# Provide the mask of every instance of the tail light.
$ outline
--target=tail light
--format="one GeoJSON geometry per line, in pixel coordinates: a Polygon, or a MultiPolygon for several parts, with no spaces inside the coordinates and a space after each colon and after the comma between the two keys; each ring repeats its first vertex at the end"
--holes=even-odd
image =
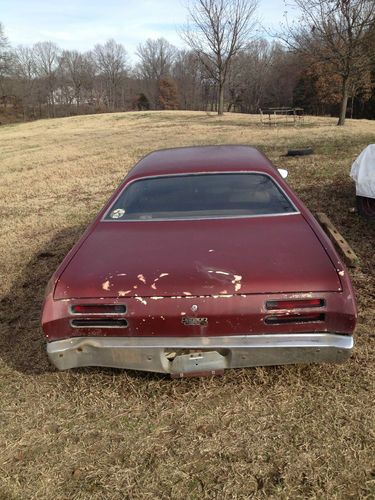
{"type": "Polygon", "coordinates": [[[325,303],[324,299],[301,299],[297,300],[272,300],[266,302],[266,310],[283,310],[300,309],[309,308],[324,307],[325,303]]]}
{"type": "Polygon", "coordinates": [[[115,319],[109,318],[107,319],[77,319],[71,320],[71,326],[75,328],[125,328],[129,325],[126,319],[115,319]]]}
{"type": "Polygon", "coordinates": [[[272,300],[266,302],[266,309],[269,311],[280,311],[279,315],[276,313],[265,317],[264,322],[267,324],[279,324],[298,323],[317,322],[321,322],[325,320],[325,314],[319,311],[315,312],[308,311],[304,311],[304,309],[308,309],[323,308],[325,305],[325,299],[314,298],[312,299],[282,300],[272,300]]]}
{"type": "Polygon", "coordinates": [[[302,313],[304,314],[299,314],[277,315],[267,316],[264,320],[266,324],[281,324],[296,323],[317,322],[321,322],[325,320],[325,314],[319,313],[302,313]]]}
{"type": "Polygon", "coordinates": [[[86,304],[84,305],[75,305],[71,306],[70,310],[71,314],[76,315],[109,315],[126,314],[126,306],[118,304],[113,305],[111,304],[86,304]]]}

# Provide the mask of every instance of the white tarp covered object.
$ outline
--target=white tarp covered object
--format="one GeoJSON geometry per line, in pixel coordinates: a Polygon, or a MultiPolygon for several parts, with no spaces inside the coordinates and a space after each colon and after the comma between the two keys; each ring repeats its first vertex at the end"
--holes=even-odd
{"type": "Polygon", "coordinates": [[[375,198],[375,144],[371,144],[365,148],[356,159],[352,165],[350,175],[356,183],[356,195],[369,198],[375,198]]]}

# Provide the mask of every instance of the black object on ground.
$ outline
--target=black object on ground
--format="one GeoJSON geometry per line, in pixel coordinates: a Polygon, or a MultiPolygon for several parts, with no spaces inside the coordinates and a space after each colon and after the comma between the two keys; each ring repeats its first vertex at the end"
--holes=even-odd
{"type": "Polygon", "coordinates": [[[371,218],[375,217],[375,199],[366,197],[358,196],[356,198],[358,213],[362,216],[367,218],[371,218]]]}
{"type": "Polygon", "coordinates": [[[288,149],[287,155],[285,156],[303,156],[313,154],[313,152],[314,152],[312,147],[304,147],[306,148],[302,148],[288,149]]]}

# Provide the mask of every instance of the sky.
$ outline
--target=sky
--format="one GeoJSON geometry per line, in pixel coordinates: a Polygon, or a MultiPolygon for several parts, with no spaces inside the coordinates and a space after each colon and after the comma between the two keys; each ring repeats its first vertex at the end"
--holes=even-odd
{"type": "MultiPolygon", "coordinates": [[[[24,0],[0,0],[0,21],[3,25],[7,38],[12,45],[31,45],[39,41],[51,40],[64,49],[90,50],[96,43],[103,43],[111,37],[124,45],[131,59],[134,59],[137,46],[148,38],[156,38],[163,37],[178,47],[184,46],[177,32],[179,26],[183,25],[187,18],[186,4],[188,0],[24,0]]],[[[292,11],[290,7],[286,7],[286,0],[259,0],[258,17],[267,28],[277,28],[285,12],[289,11],[288,18],[292,11]]]]}

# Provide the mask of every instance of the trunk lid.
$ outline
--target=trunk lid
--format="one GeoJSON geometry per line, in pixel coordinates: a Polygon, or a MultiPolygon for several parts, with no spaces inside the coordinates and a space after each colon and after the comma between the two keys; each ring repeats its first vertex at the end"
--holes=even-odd
{"type": "Polygon", "coordinates": [[[204,296],[221,295],[305,292],[320,291],[324,292],[341,290],[338,274],[321,243],[301,214],[292,215],[210,220],[116,222],[100,222],[79,248],[61,275],[56,286],[54,299],[80,298],[204,296]]]}

